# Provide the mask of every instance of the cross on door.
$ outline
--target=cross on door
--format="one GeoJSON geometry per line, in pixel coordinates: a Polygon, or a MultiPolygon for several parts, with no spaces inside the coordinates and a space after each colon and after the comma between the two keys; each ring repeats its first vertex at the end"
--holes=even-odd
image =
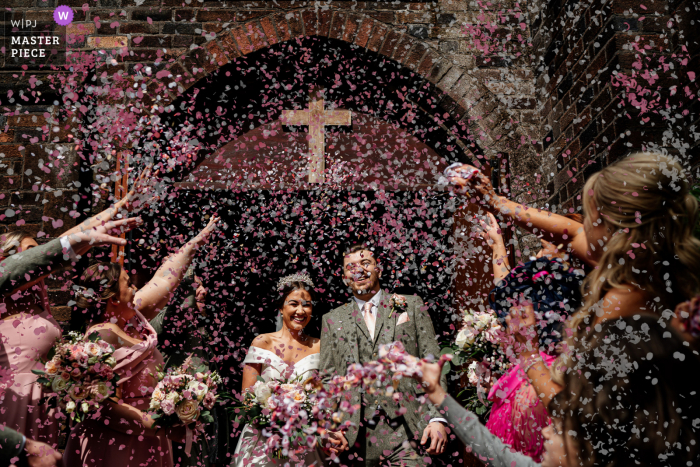
{"type": "Polygon", "coordinates": [[[347,110],[331,110],[327,112],[324,108],[323,89],[319,87],[311,87],[308,109],[304,110],[283,110],[280,120],[287,125],[300,125],[309,126],[309,146],[310,160],[309,183],[323,183],[325,179],[324,172],[325,167],[324,156],[325,150],[324,127],[332,125],[350,125],[352,120],[351,111],[347,110]]]}

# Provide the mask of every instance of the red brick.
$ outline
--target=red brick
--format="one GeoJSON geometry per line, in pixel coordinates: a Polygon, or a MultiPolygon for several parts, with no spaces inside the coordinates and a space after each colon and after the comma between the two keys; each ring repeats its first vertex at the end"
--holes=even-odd
{"type": "Polygon", "coordinates": [[[275,31],[273,20],[271,17],[265,17],[260,20],[261,26],[265,33],[267,42],[271,45],[273,45],[279,42],[279,40],[275,31]]]}
{"type": "Polygon", "coordinates": [[[328,37],[333,16],[333,10],[323,10],[318,13],[318,35],[321,36],[328,37]]]}
{"type": "Polygon", "coordinates": [[[14,127],[40,127],[46,124],[46,118],[42,115],[22,115],[18,116],[14,116],[8,117],[7,121],[9,126],[14,127]]]}
{"type": "Polygon", "coordinates": [[[420,43],[416,43],[413,47],[408,54],[404,63],[407,67],[413,70],[416,70],[420,62],[428,49],[424,44],[420,43]]]}
{"type": "MultiPolygon", "coordinates": [[[[236,21],[236,13],[232,11],[228,10],[207,10],[209,11],[200,10],[197,14],[197,22],[210,22],[214,21],[227,22],[236,21]]],[[[191,19],[189,18],[181,18],[184,19],[191,19]]]]}
{"type": "Polygon", "coordinates": [[[375,19],[384,23],[393,23],[395,16],[394,12],[390,11],[369,11],[365,14],[375,19]]]}
{"type": "Polygon", "coordinates": [[[220,45],[214,39],[204,45],[204,49],[206,49],[209,55],[208,57],[207,64],[205,67],[210,72],[221,67],[229,62],[229,61],[220,45]]]}
{"type": "Polygon", "coordinates": [[[433,51],[429,51],[425,56],[420,63],[417,70],[421,76],[426,76],[433,67],[440,59],[440,57],[436,55],[433,51]]]}
{"type": "Polygon", "coordinates": [[[355,36],[361,22],[361,17],[355,14],[350,14],[347,21],[345,30],[343,34],[343,41],[350,43],[353,43],[355,36]]]}
{"type": "Polygon", "coordinates": [[[291,34],[288,22],[284,14],[278,14],[274,16],[274,20],[276,24],[277,28],[278,36],[281,42],[287,41],[291,39],[291,34]]]}
{"type": "Polygon", "coordinates": [[[335,39],[342,39],[344,33],[347,16],[341,12],[336,12],[332,21],[330,30],[329,37],[335,39]]]}
{"type": "Polygon", "coordinates": [[[407,56],[412,46],[415,41],[411,36],[407,35],[403,35],[400,40],[398,44],[392,58],[397,62],[402,63],[407,56]]]}
{"type": "Polygon", "coordinates": [[[374,52],[379,52],[380,49],[389,30],[387,26],[383,24],[376,22],[368,42],[367,48],[374,52]]]}
{"type": "Polygon", "coordinates": [[[238,27],[230,31],[235,39],[235,40],[242,55],[245,55],[253,51],[253,47],[247,35],[247,30],[242,27],[238,27]]]}
{"type": "Polygon", "coordinates": [[[253,47],[253,52],[269,46],[265,38],[265,35],[260,25],[255,22],[250,22],[243,25],[251,42],[253,47]]]}
{"type": "Polygon", "coordinates": [[[368,42],[370,34],[374,25],[375,21],[369,18],[365,18],[360,25],[356,36],[354,42],[357,45],[361,47],[365,47],[368,42]]]}
{"type": "Polygon", "coordinates": [[[230,61],[241,56],[241,52],[231,31],[228,31],[218,38],[223,46],[224,51],[227,55],[230,61]]]}
{"type": "Polygon", "coordinates": [[[318,35],[318,18],[316,10],[306,10],[302,12],[302,18],[304,25],[305,36],[313,36],[318,35]]]}
{"type": "Polygon", "coordinates": [[[380,50],[380,53],[390,58],[392,58],[395,52],[395,50],[402,37],[401,32],[391,29],[388,34],[380,50]]]}
{"type": "Polygon", "coordinates": [[[275,11],[257,10],[253,11],[238,11],[236,14],[236,21],[242,23],[268,15],[275,11]]]}
{"type": "Polygon", "coordinates": [[[287,17],[290,29],[290,32],[293,38],[304,37],[303,22],[301,16],[298,12],[292,12],[287,14],[287,17]]]}
{"type": "Polygon", "coordinates": [[[24,156],[19,150],[20,145],[2,145],[0,148],[0,154],[4,154],[3,159],[16,158],[20,158],[24,156]]]}
{"type": "Polygon", "coordinates": [[[0,133],[0,143],[5,143],[12,142],[14,138],[14,130],[9,130],[6,132],[0,133]]]}

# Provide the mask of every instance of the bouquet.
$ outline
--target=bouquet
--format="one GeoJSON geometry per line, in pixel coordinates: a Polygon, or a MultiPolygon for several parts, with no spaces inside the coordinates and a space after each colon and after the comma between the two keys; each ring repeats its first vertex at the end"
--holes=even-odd
{"type": "MultiPolygon", "coordinates": [[[[175,368],[169,368],[166,373],[158,372],[159,381],[152,394],[149,408],[151,417],[155,420],[154,425],[163,428],[172,427],[178,425],[189,425],[194,423],[194,435],[202,434],[204,428],[204,424],[213,422],[213,417],[210,412],[213,408],[217,400],[217,387],[221,382],[221,378],[217,372],[208,371],[205,367],[194,369],[190,357],[188,357],[181,367],[175,368]]],[[[186,454],[191,441],[191,432],[188,428],[186,454]]]]}
{"type": "Polygon", "coordinates": [[[83,335],[75,332],[71,332],[65,337],[60,338],[48,354],[49,359],[44,366],[44,370],[31,370],[35,374],[40,375],[37,382],[51,388],[53,392],[48,398],[58,402],[59,407],[69,413],[71,418],[79,422],[88,414],[98,409],[104,401],[115,393],[118,378],[113,370],[117,362],[113,356],[114,347],[100,338],[98,333],[92,333],[85,340],[83,335]]]}
{"type": "Polygon", "coordinates": [[[317,373],[303,381],[302,375],[293,377],[294,367],[290,366],[280,377],[266,382],[261,378],[242,395],[243,404],[230,410],[236,414],[238,423],[245,423],[256,427],[266,439],[264,445],[264,451],[268,456],[280,459],[289,458],[296,462],[302,461],[304,455],[318,444],[327,441],[327,432],[332,431],[344,431],[351,425],[346,416],[359,409],[359,404],[351,404],[352,394],[347,391],[355,385],[355,375],[341,376],[337,375],[322,382],[317,373]]]}
{"type": "Polygon", "coordinates": [[[238,422],[249,424],[261,430],[265,440],[265,451],[267,455],[282,458],[286,457],[297,459],[316,446],[318,436],[334,424],[333,419],[338,420],[338,416],[333,413],[334,403],[328,392],[324,389],[319,379],[315,376],[302,381],[301,376],[292,377],[294,367],[289,367],[279,378],[266,381],[259,377],[255,384],[244,392],[242,405],[234,408],[238,422]]]}
{"type": "Polygon", "coordinates": [[[485,418],[488,414],[491,404],[484,397],[494,381],[508,370],[511,363],[499,345],[509,339],[497,316],[487,311],[479,311],[467,310],[463,316],[463,324],[455,338],[454,343],[442,348],[442,354],[454,354],[453,360],[445,365],[449,370],[454,367],[458,374],[466,376],[467,384],[458,395],[458,398],[466,408],[485,418]]]}

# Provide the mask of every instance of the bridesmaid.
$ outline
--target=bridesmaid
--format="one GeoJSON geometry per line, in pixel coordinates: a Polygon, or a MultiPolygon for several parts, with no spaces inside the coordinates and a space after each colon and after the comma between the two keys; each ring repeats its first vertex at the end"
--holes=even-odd
{"type": "Polygon", "coordinates": [[[184,426],[158,430],[153,427],[153,420],[146,413],[156,381],[155,375],[157,366],[163,366],[164,360],[157,348],[157,334],[149,322],[168,301],[173,290],[178,286],[190,264],[199,245],[205,242],[220,220],[215,216],[200,233],[166,260],[153,277],[142,289],[137,291],[126,272],[116,263],[97,263],[86,269],[79,280],[77,303],[84,311],[89,333],[96,332],[116,348],[114,356],[117,361],[115,372],[119,377],[117,396],[102,408],[101,413],[78,424],[71,432],[64,455],[64,464],[72,466],[169,466],[173,465],[169,439],[184,442],[186,430],[184,426]]]}
{"type": "Polygon", "coordinates": [[[62,234],[60,238],[40,246],[30,234],[21,231],[11,232],[0,237],[0,283],[0,367],[0,425],[9,427],[32,439],[56,446],[59,427],[53,411],[39,404],[45,387],[35,382],[38,377],[30,370],[43,368],[39,360],[45,357],[62,331],[50,313],[47,291],[44,280],[50,273],[68,265],[73,266],[78,255],[85,254],[90,248],[89,239],[95,239],[102,243],[124,245],[127,241],[108,236],[106,232],[113,227],[124,227],[128,230],[137,225],[138,219],[108,223],[122,209],[129,210],[144,191],[141,184],[151,172],[147,168],[136,181],[134,189],[113,206],[62,234]]]}

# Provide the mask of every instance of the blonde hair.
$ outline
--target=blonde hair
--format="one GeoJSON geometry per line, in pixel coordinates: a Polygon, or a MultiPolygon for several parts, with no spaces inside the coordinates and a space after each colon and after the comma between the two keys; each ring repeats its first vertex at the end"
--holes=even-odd
{"type": "Polygon", "coordinates": [[[632,285],[647,294],[654,303],[648,303],[657,314],[695,296],[700,288],[700,241],[692,235],[698,219],[698,202],[689,192],[689,186],[680,163],[673,158],[659,153],[642,152],[631,155],[605,168],[588,179],[583,189],[585,217],[592,223],[600,218],[610,233],[597,266],[583,282],[584,306],[572,319],[570,325],[575,329],[598,308],[607,292],[613,289],[632,285]]]}
{"type": "Polygon", "coordinates": [[[20,230],[7,233],[0,236],[0,260],[8,257],[16,253],[18,248],[23,240],[29,238],[33,239],[34,237],[26,231],[20,230]]]}
{"type": "Polygon", "coordinates": [[[96,322],[100,320],[104,312],[103,303],[112,297],[119,296],[120,291],[119,284],[119,279],[121,274],[122,268],[118,263],[103,262],[90,265],[81,275],[74,288],[76,292],[76,306],[83,309],[81,319],[86,323],[96,322]]]}

